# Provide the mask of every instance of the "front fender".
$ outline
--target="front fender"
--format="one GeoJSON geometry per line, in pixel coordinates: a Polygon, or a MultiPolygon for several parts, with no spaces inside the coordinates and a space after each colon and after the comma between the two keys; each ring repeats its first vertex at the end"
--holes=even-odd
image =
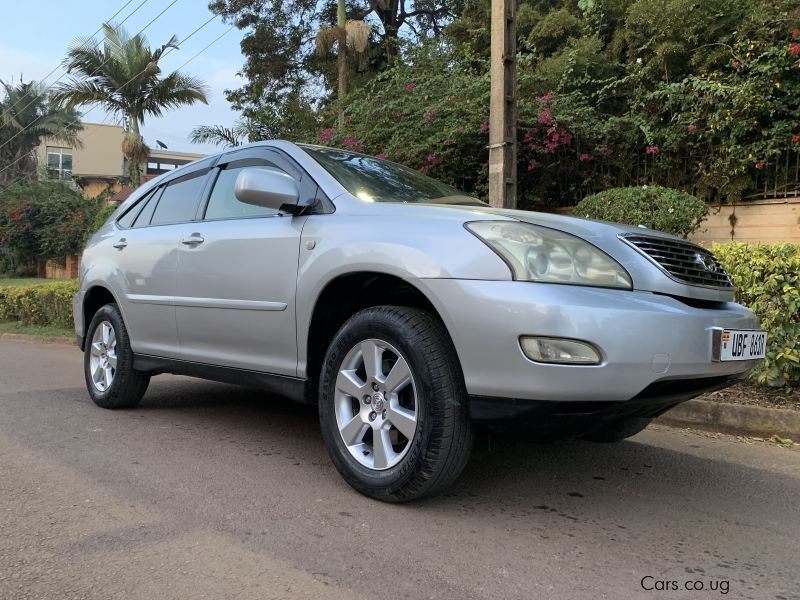
{"type": "Polygon", "coordinates": [[[316,215],[309,218],[303,229],[298,269],[297,302],[298,373],[305,373],[308,350],[308,331],[318,298],[328,284],[339,276],[363,272],[372,272],[395,276],[410,282],[417,279],[455,279],[510,280],[512,275],[506,264],[484,244],[464,228],[462,220],[430,219],[399,217],[368,217],[353,215],[316,215]]]}

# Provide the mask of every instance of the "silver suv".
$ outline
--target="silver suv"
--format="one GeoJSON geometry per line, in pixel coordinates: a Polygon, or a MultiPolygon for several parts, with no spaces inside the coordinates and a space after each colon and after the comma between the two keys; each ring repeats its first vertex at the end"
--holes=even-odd
{"type": "Polygon", "coordinates": [[[88,242],[80,267],[80,290],[74,300],[74,318],[89,394],[103,408],[133,407],[142,397],[153,374],[176,373],[248,385],[298,401],[318,404],[322,435],[333,463],[347,482],[362,493],[387,501],[404,501],[442,489],[459,475],[470,455],[474,424],[551,438],[578,437],[599,441],[621,440],[642,430],[653,417],[700,393],[725,386],[746,374],[764,353],[765,338],[753,313],[732,302],[734,290],[728,277],[709,252],[682,239],[654,231],[549,214],[496,209],[402,165],[341,150],[276,141],[239,148],[194,162],[143,185],[88,242]]]}

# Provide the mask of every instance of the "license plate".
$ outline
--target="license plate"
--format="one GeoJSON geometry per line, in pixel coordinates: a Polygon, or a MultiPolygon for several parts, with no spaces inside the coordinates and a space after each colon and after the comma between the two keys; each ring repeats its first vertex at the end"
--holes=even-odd
{"type": "Polygon", "coordinates": [[[719,361],[755,360],[765,357],[767,335],[765,331],[725,329],[714,330],[713,359],[719,361]]]}

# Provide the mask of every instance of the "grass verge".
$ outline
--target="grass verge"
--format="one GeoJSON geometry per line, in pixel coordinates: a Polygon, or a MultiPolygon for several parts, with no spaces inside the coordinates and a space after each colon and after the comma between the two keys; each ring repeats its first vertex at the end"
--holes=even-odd
{"type": "Polygon", "coordinates": [[[28,335],[44,337],[59,337],[74,338],[75,334],[73,329],[61,327],[45,325],[25,325],[17,321],[0,321],[0,333],[6,333],[28,335]]]}

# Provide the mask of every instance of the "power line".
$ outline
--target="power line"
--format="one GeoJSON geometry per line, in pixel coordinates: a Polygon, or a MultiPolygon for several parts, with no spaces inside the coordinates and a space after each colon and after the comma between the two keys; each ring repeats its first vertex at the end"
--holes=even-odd
{"type": "MultiPolygon", "coordinates": [[[[226,35],[235,27],[232,24],[228,29],[218,36],[180,66],[171,72],[169,76],[175,73],[186,66],[198,57],[226,35]]],[[[189,39],[212,21],[218,17],[215,15],[199,26],[186,37],[184,41],[189,39]]],[[[118,88],[114,91],[118,92],[146,71],[148,69],[144,69],[132,77],[118,88]]],[[[27,155],[23,155],[10,164],[0,170],[1,174],[12,167],[27,155]]],[[[98,105],[96,104],[81,116],[84,116],[93,111],[98,105]]],[[[170,48],[159,58],[161,59],[175,48],[170,48]]],[[[5,186],[7,188],[21,178],[16,179],[5,186]]],[[[170,6],[178,1],[174,0],[170,6]]],[[[164,13],[166,9],[158,15],[159,16],[164,13]]],[[[150,25],[153,21],[150,22],[145,28],[150,25]]]]}
{"type": "MultiPolygon", "coordinates": [[[[46,75],[40,80],[42,84],[54,73],[61,68],[62,64],[60,63],[46,75]]],[[[129,5],[134,1],[132,0],[128,0],[115,14],[110,17],[107,21],[109,21],[113,19],[129,5]]],[[[28,94],[26,93],[15,102],[11,107],[7,109],[10,113],[24,98],[28,94]]],[[[92,34],[92,38],[98,34],[102,30],[102,26],[92,34]]],[[[48,88],[51,86],[47,86],[48,88]]]]}
{"type": "MultiPolygon", "coordinates": [[[[143,0],[132,12],[118,24],[121,25],[137,12],[141,7],[150,0],[143,0]]],[[[134,1],[132,0],[128,0],[117,12],[104,22],[109,22],[113,19],[129,5],[134,1]]],[[[50,88],[68,73],[68,68],[53,82],[45,87],[45,91],[50,88]]],[[[59,64],[44,77],[40,81],[43,83],[63,65],[59,64]]],[[[15,102],[7,111],[10,112],[22,101],[27,94],[25,94],[15,102]]],[[[92,39],[103,30],[102,24],[90,37],[92,39]]],[[[28,108],[37,99],[35,98],[25,106],[21,112],[28,108]]],[[[99,42],[95,47],[99,46],[99,42]]]]}
{"type": "MultiPolygon", "coordinates": [[[[27,130],[35,125],[39,118],[33,120],[30,124],[19,131],[0,145],[1,149],[27,130]]],[[[140,35],[156,20],[167,10],[179,0],[173,0],[165,9],[143,27],[136,35],[140,35]]],[[[118,26],[122,24],[145,4],[150,0],[143,0],[140,5],[123,20],[118,26]]],[[[64,77],[69,72],[68,68],[63,74],[45,89],[50,89],[64,77]]],[[[100,64],[90,76],[96,75],[99,71],[108,61],[110,57],[100,64]]],[[[22,109],[23,111],[36,102],[37,98],[34,98],[22,109]]],[[[101,42],[99,42],[92,47],[98,49],[101,42]]],[[[103,28],[101,27],[98,32],[103,28]]]]}

